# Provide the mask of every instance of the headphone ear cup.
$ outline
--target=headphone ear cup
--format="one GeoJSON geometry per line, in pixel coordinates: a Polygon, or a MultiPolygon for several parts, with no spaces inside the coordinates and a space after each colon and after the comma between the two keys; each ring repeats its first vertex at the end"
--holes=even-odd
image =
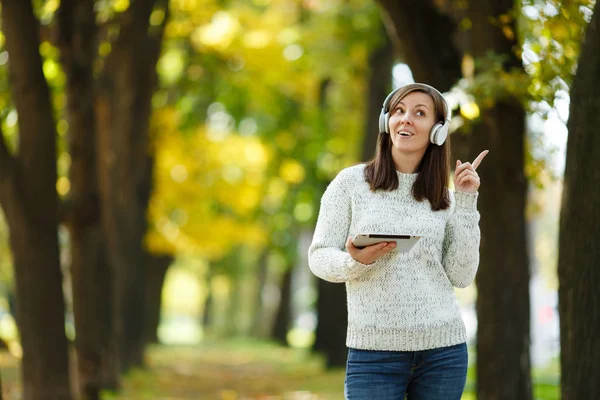
{"type": "Polygon", "coordinates": [[[440,123],[436,123],[430,132],[430,142],[439,146],[441,146],[445,141],[447,137],[448,131],[448,127],[449,127],[447,123],[442,124],[440,123]]]}
{"type": "Polygon", "coordinates": [[[386,133],[390,133],[389,124],[390,115],[389,112],[386,112],[385,115],[385,121],[384,130],[386,133]]]}
{"type": "Polygon", "coordinates": [[[385,112],[382,108],[382,110],[379,117],[379,133],[389,133],[389,113],[385,112]]]}
{"type": "Polygon", "coordinates": [[[449,125],[448,123],[444,123],[444,124],[440,129],[436,136],[437,136],[436,139],[440,146],[446,141],[448,135],[449,129],[449,125]]]}

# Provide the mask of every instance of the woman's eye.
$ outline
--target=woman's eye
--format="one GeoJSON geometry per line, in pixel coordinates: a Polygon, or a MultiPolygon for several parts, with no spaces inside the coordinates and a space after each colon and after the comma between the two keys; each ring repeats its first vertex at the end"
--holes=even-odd
{"type": "Polygon", "coordinates": [[[425,116],[425,112],[423,111],[417,111],[417,115],[420,116],[425,116]]]}

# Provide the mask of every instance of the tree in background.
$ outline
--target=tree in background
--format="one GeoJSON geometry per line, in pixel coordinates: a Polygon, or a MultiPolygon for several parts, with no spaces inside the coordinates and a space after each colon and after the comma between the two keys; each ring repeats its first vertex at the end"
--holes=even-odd
{"type": "MultiPolygon", "coordinates": [[[[2,24],[12,69],[16,64],[18,70],[10,76],[18,89],[12,93],[19,116],[20,141],[17,160],[31,148],[39,152],[45,148],[53,159],[58,154],[59,177],[57,181],[56,164],[37,168],[35,181],[28,176],[44,158],[37,155],[27,157],[30,170],[26,175],[19,172],[19,162],[11,163],[8,148],[2,170],[11,170],[19,188],[47,179],[46,185],[64,196],[58,218],[68,227],[78,356],[78,375],[85,398],[97,398],[101,387],[117,388],[120,373],[143,361],[147,265],[154,264],[142,245],[146,227],[146,212],[152,186],[153,162],[149,140],[149,126],[152,95],[156,86],[156,67],[168,14],[167,0],[139,0],[131,2],[98,2],[91,0],[66,0],[61,2],[47,2],[2,24]],[[58,147],[55,138],[46,144],[39,135],[29,141],[23,141],[24,133],[37,120],[49,126],[45,105],[39,101],[23,105],[23,88],[36,88],[36,96],[47,97],[50,118],[53,104],[57,111],[58,123],[52,122],[54,136],[59,133],[58,147]],[[16,51],[12,31],[25,27],[16,51]],[[43,36],[42,44],[35,36],[38,31],[31,26],[39,26],[43,36]],[[68,153],[64,152],[62,139],[66,131],[68,153]],[[47,82],[52,86],[53,103],[47,93],[47,82]],[[38,77],[32,73],[35,68],[41,69],[38,77]],[[13,20],[19,21],[16,29],[11,24],[13,20]],[[40,17],[41,24],[33,15],[35,11],[40,17]]],[[[38,210],[45,218],[32,218],[30,223],[21,222],[21,230],[52,218],[52,202],[38,210]]],[[[8,222],[12,226],[21,206],[4,205],[8,222]]],[[[18,312],[23,348],[27,346],[28,326],[21,324],[18,312]]],[[[14,7],[10,1],[3,9],[2,18],[9,18],[14,7]]],[[[40,290],[21,291],[21,296],[44,295],[40,290]]],[[[48,374],[61,372],[58,362],[55,368],[43,368],[48,374]]],[[[53,280],[38,278],[51,288],[53,280]]],[[[24,361],[25,376],[30,375],[28,363],[24,361]]],[[[31,1],[18,7],[32,8],[31,1]]],[[[63,317],[55,322],[64,327],[63,317]]],[[[11,229],[13,239],[19,236],[11,229]]],[[[45,307],[55,303],[46,300],[45,307]]]]}
{"type": "Polygon", "coordinates": [[[6,47],[10,57],[9,74],[12,96],[18,115],[19,141],[18,150],[10,149],[0,131],[0,203],[5,213],[9,228],[16,287],[17,319],[23,351],[22,368],[23,398],[27,400],[47,398],[60,399],[70,399],[69,372],[65,331],[64,306],[57,231],[58,223],[58,197],[56,189],[57,172],[56,163],[56,127],[47,83],[42,70],[42,61],[38,51],[40,44],[38,24],[30,1],[2,0],[2,27],[6,40],[6,47]]]}
{"type": "Polygon", "coordinates": [[[112,325],[111,298],[112,283],[105,238],[100,219],[100,198],[97,181],[96,148],[95,81],[93,66],[98,54],[96,17],[93,0],[85,1],[63,0],[57,13],[58,41],[61,62],[66,75],[65,92],[67,101],[66,116],[68,123],[68,153],[70,160],[68,176],[70,188],[62,210],[62,221],[69,230],[71,262],[70,267],[73,297],[73,308],[76,336],[78,383],[84,399],[96,399],[102,387],[116,388],[119,374],[113,360],[117,358],[114,343],[110,342],[112,325]]]}
{"type": "Polygon", "coordinates": [[[149,138],[152,96],[156,88],[156,65],[160,52],[164,29],[169,13],[168,0],[137,0],[123,13],[118,35],[111,45],[111,49],[104,62],[104,69],[99,77],[95,107],[97,126],[97,168],[103,230],[106,237],[109,263],[113,274],[112,333],[116,342],[116,350],[119,357],[117,370],[123,372],[134,366],[143,364],[144,345],[144,313],[146,278],[146,253],[143,248],[143,240],[147,227],[146,217],[152,189],[153,157],[149,138]]]}
{"type": "Polygon", "coordinates": [[[120,374],[135,365],[142,365],[145,342],[146,280],[151,257],[142,247],[146,226],[146,216],[152,184],[153,164],[152,149],[149,142],[151,101],[156,85],[156,67],[169,10],[167,0],[137,0],[124,8],[117,4],[100,5],[93,0],[64,0],[57,12],[58,44],[61,62],[66,76],[65,92],[67,101],[65,116],[68,123],[68,146],[70,157],[69,184],[62,218],[70,232],[75,323],[77,332],[78,368],[81,390],[86,398],[97,398],[102,387],[117,388],[120,374]]]}
{"type": "Polygon", "coordinates": [[[600,398],[600,383],[591,377],[600,376],[600,308],[600,299],[597,289],[600,284],[600,249],[595,241],[600,235],[600,220],[598,214],[598,205],[600,201],[600,169],[598,165],[600,150],[597,127],[600,123],[600,2],[596,2],[592,18],[587,29],[571,90],[571,99],[568,126],[569,134],[568,138],[560,223],[558,272],[559,278],[559,296],[561,359],[561,395],[563,400],[600,398]]]}
{"type": "Polygon", "coordinates": [[[478,61],[470,80],[475,84],[474,93],[483,93],[482,99],[495,89],[494,100],[487,104],[481,100],[481,118],[473,125],[469,159],[480,149],[489,149],[493,162],[483,166],[480,173],[486,179],[479,198],[482,235],[480,267],[476,277],[478,330],[477,335],[477,395],[479,399],[511,399],[528,400],[532,398],[530,347],[530,319],[528,238],[525,217],[528,188],[525,166],[526,152],[525,102],[519,82],[527,82],[520,55],[514,14],[516,5],[513,0],[470,1],[465,15],[472,23],[465,51],[478,61]],[[489,66],[483,61],[491,53],[495,58],[489,66]]]}

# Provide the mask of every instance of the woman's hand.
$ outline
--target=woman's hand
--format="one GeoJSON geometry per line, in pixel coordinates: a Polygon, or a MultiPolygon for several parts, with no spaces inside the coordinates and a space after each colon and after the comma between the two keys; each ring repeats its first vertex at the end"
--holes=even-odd
{"type": "Polygon", "coordinates": [[[394,249],[396,246],[396,242],[384,242],[371,245],[365,247],[361,249],[355,247],[352,242],[352,237],[349,237],[346,243],[346,247],[348,251],[352,258],[359,262],[363,264],[371,264],[377,260],[380,257],[394,249]]]}
{"type": "Polygon", "coordinates": [[[484,150],[474,161],[472,164],[469,162],[463,163],[459,160],[457,160],[454,176],[454,184],[456,191],[471,193],[476,193],[480,185],[480,178],[476,171],[484,158],[489,152],[488,150],[484,150]]]}

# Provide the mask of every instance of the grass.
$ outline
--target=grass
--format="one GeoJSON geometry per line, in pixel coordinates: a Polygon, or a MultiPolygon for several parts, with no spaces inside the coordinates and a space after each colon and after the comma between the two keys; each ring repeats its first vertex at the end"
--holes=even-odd
{"type": "MultiPolygon", "coordinates": [[[[175,400],[191,399],[224,400],[260,399],[265,400],[343,400],[344,369],[325,370],[323,359],[304,350],[285,348],[272,343],[246,339],[237,339],[225,341],[204,340],[199,346],[150,346],[147,356],[148,368],[133,370],[124,377],[122,391],[118,393],[105,392],[103,398],[109,400],[144,400],[148,399],[175,400]]],[[[535,370],[533,376],[536,382],[534,398],[538,400],[559,400],[557,365],[556,361],[550,368],[541,371],[535,370]]],[[[5,399],[18,399],[20,392],[17,375],[18,361],[6,353],[0,353],[0,362],[5,399]]],[[[474,389],[474,367],[470,367],[463,400],[475,400],[474,389]]]]}

